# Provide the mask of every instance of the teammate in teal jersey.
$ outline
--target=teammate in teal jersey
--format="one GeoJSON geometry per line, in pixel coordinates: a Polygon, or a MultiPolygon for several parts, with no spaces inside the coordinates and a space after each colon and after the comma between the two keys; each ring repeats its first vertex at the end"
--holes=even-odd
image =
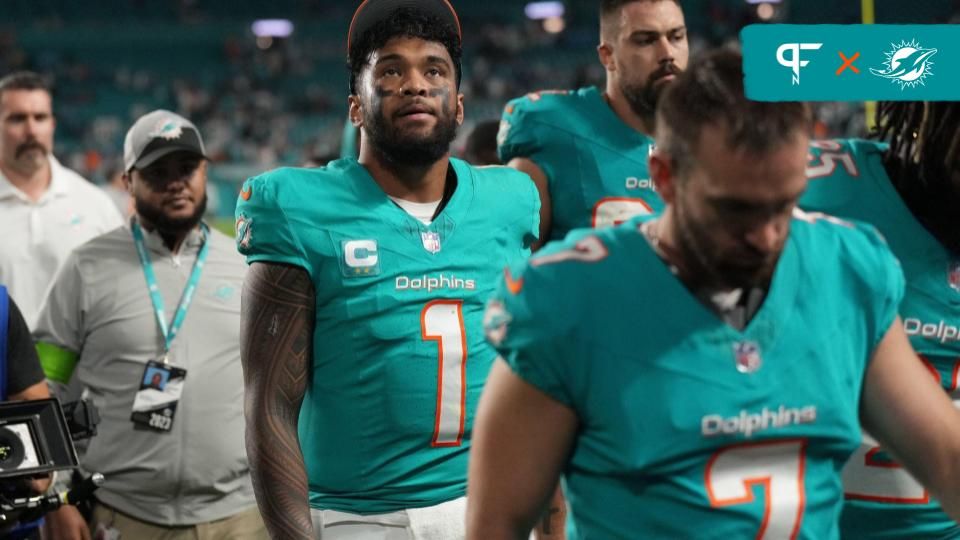
{"type": "Polygon", "coordinates": [[[367,0],[353,19],[348,45],[352,74],[349,117],[362,133],[360,160],[344,158],[319,169],[280,169],[246,181],[237,208],[237,245],[252,264],[244,296],[243,349],[248,407],[247,441],[259,504],[272,535],[278,538],[463,538],[466,472],[474,409],[495,353],[482,336],[483,307],[509,261],[527,256],[538,231],[539,199],[528,177],[506,167],[476,168],[449,156],[449,147],[463,118],[463,95],[458,93],[460,70],[460,30],[453,8],[444,0],[395,1],[367,0]]]}
{"type": "Polygon", "coordinates": [[[658,148],[650,159],[651,173],[667,204],[661,219],[637,218],[616,228],[572,233],[565,242],[548,246],[521,268],[506,274],[504,287],[488,306],[487,335],[506,359],[494,365],[479,408],[469,474],[468,537],[478,539],[522,539],[561,472],[571,509],[571,539],[781,538],[836,539],[842,501],[841,468],[860,440],[859,420],[898,454],[955,515],[960,515],[960,415],[915,358],[896,310],[905,286],[893,256],[874,229],[794,211],[806,183],[809,113],[804,104],[750,102],[744,96],[740,54],[723,50],[698,60],[671,88],[660,102],[658,148]]]}
{"type": "Polygon", "coordinates": [[[511,101],[505,108],[498,138],[500,158],[503,162],[530,175],[537,184],[543,202],[541,212],[541,239],[561,239],[573,228],[614,225],[635,215],[659,212],[663,205],[649,177],[647,161],[653,142],[655,104],[661,92],[687,64],[688,48],[684,16],[678,0],[602,0],[600,4],[600,33],[599,58],[607,72],[605,91],[593,87],[572,91],[539,92],[511,101]]]}
{"type": "MultiPolygon", "coordinates": [[[[960,397],[960,233],[957,223],[960,206],[960,150],[956,141],[960,135],[960,103],[932,103],[889,102],[879,104],[878,125],[882,126],[881,136],[894,144],[860,140],[815,141],[808,166],[811,187],[800,202],[805,208],[870,222],[881,232],[900,261],[906,280],[906,293],[899,310],[911,343],[932,375],[956,402],[960,397]]],[[[843,538],[898,539],[928,539],[960,538],[960,525],[942,511],[929,492],[891,459],[871,437],[867,436],[844,470],[844,488],[847,500],[840,524],[843,538]]]]}

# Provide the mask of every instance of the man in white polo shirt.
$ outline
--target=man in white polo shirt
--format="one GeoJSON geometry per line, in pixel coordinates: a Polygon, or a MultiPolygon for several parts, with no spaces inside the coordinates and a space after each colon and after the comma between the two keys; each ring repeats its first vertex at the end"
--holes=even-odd
{"type": "Polygon", "coordinates": [[[33,327],[46,291],[54,274],[71,250],[92,238],[122,225],[122,218],[109,198],[99,189],[74,172],[62,166],[52,154],[55,125],[50,89],[39,75],[29,72],[18,72],[0,79],[0,232],[0,280],[9,288],[29,326],[33,327]]]}

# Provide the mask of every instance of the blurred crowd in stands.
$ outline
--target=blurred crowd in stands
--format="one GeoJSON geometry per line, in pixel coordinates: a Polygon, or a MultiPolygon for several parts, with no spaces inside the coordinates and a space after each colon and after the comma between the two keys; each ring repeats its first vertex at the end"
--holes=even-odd
{"type": "MultiPolygon", "coordinates": [[[[87,24],[62,17],[40,18],[30,26],[0,24],[0,74],[27,68],[52,77],[56,99],[58,155],[63,163],[98,183],[107,183],[116,172],[124,130],[134,118],[156,107],[169,108],[195,121],[205,135],[209,154],[216,165],[230,165],[212,169],[212,180],[234,186],[247,175],[281,165],[317,164],[338,156],[346,117],[347,73],[339,21],[348,20],[349,3],[310,1],[298,7],[304,19],[289,38],[255,38],[248,24],[218,24],[217,8],[204,8],[200,0],[178,0],[167,7],[166,21],[137,28],[138,9],[147,9],[144,2],[131,1],[114,26],[100,20],[82,33],[74,29],[87,24]],[[123,61],[108,40],[100,49],[82,40],[100,42],[111,34],[122,49],[125,38],[135,48],[123,61]],[[66,39],[47,41],[45,36],[65,35],[66,39]],[[180,47],[169,43],[182,35],[180,47]],[[33,28],[34,39],[22,39],[33,28]],[[73,48],[71,39],[83,46],[73,48]]],[[[454,147],[463,152],[468,133],[480,122],[498,120],[502,106],[513,97],[544,88],[574,88],[604,82],[604,72],[596,57],[596,24],[592,9],[583,2],[568,2],[568,12],[576,15],[560,33],[548,33],[539,22],[493,7],[464,21],[474,26],[466,46],[463,92],[467,95],[467,121],[454,147]]],[[[691,56],[706,47],[735,42],[740,28],[757,20],[754,7],[744,2],[702,0],[701,20],[690,24],[691,56]]],[[[829,103],[818,105],[817,137],[864,135],[866,128],[862,103],[829,103]]],[[[952,16],[939,22],[960,22],[960,4],[952,16]]],[[[849,13],[849,20],[832,22],[860,22],[849,13]]],[[[232,214],[232,204],[219,214],[232,214]]]]}

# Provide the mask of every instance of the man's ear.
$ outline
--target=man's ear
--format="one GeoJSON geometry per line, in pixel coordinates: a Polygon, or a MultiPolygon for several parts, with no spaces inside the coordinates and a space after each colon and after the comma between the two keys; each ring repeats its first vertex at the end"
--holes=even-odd
{"type": "Polygon", "coordinates": [[[126,190],[131,196],[133,195],[132,178],[132,170],[127,172],[123,173],[122,177],[126,190]]]}
{"type": "Polygon", "coordinates": [[[600,62],[605,68],[608,73],[616,71],[616,64],[613,57],[613,46],[609,43],[603,40],[597,47],[598,57],[600,62]]]}
{"type": "Polygon", "coordinates": [[[349,120],[354,127],[359,128],[363,126],[363,114],[362,105],[359,96],[355,94],[351,94],[348,98],[348,108],[349,120]]]}
{"type": "Polygon", "coordinates": [[[658,193],[667,204],[673,204],[676,197],[676,174],[673,157],[656,148],[649,156],[648,161],[648,166],[651,178],[655,186],[658,193]]]}

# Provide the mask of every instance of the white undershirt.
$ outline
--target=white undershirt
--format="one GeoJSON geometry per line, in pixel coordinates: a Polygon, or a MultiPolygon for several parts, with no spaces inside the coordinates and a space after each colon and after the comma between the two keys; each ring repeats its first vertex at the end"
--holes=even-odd
{"type": "Polygon", "coordinates": [[[401,208],[413,217],[420,221],[425,225],[430,225],[437,210],[442,200],[425,203],[419,203],[405,200],[390,196],[388,197],[401,208]]]}

